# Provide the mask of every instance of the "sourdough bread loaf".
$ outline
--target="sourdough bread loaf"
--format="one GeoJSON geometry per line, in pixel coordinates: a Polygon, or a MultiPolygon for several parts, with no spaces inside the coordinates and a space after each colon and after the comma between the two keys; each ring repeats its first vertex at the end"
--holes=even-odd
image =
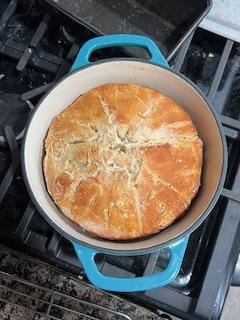
{"type": "Polygon", "coordinates": [[[56,205],[62,213],[86,231],[102,238],[118,240],[128,240],[154,234],[165,228],[186,212],[200,185],[202,162],[202,142],[188,113],[172,99],[157,90],[132,84],[111,83],[95,88],[82,95],[52,121],[45,140],[44,173],[47,189],[56,205]]]}

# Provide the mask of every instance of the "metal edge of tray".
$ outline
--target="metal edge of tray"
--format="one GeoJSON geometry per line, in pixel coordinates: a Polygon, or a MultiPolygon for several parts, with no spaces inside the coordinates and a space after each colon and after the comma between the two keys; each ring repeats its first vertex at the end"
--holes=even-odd
{"type": "Polygon", "coordinates": [[[206,30],[237,42],[240,42],[240,22],[239,18],[240,12],[240,7],[238,1],[240,0],[214,0],[212,7],[209,13],[203,20],[200,24],[200,27],[206,30]]]}

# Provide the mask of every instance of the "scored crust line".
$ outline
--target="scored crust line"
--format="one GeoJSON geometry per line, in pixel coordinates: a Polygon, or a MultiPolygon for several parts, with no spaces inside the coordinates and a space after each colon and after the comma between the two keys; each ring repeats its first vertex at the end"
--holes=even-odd
{"type": "MultiPolygon", "coordinates": [[[[140,124],[142,124],[142,123],[152,111],[154,107],[153,103],[151,106],[150,102],[149,91],[150,91],[148,88],[147,92],[148,102],[147,100],[148,105],[148,109],[142,114],[141,115],[142,121],[141,119],[140,124]]],[[[143,103],[143,102],[141,99],[142,103],[143,103]]]]}
{"type": "MultiPolygon", "coordinates": [[[[132,174],[127,170],[128,177],[134,179],[130,183],[131,186],[132,184],[134,197],[136,210],[137,212],[137,217],[139,226],[139,230],[141,234],[143,231],[143,211],[141,207],[140,200],[139,190],[137,188],[135,184],[141,171],[142,166],[142,162],[133,151],[132,149],[131,152],[134,156],[135,159],[133,160],[136,162],[140,162],[140,164],[139,166],[133,174],[132,174]]],[[[129,182],[128,183],[129,185],[129,182]]]]}
{"type": "Polygon", "coordinates": [[[170,189],[183,197],[185,201],[189,202],[189,201],[183,193],[173,186],[170,182],[163,178],[159,176],[156,177],[156,176],[146,164],[145,163],[144,167],[149,174],[153,177],[153,179],[156,183],[160,183],[169,188],[170,189]]]}
{"type": "Polygon", "coordinates": [[[175,145],[178,143],[176,142],[185,141],[193,141],[199,136],[195,135],[191,135],[193,136],[182,136],[182,138],[176,137],[169,137],[171,136],[166,137],[162,137],[157,140],[152,139],[146,142],[132,142],[126,143],[126,147],[130,149],[134,149],[134,148],[138,149],[147,147],[151,147],[158,146],[166,144],[175,145]]]}
{"type": "Polygon", "coordinates": [[[113,122],[114,119],[113,118],[114,116],[109,107],[109,106],[102,96],[100,94],[96,94],[99,99],[103,109],[107,117],[108,123],[112,125],[115,125],[113,124],[114,120],[113,122]]]}
{"type": "Polygon", "coordinates": [[[178,121],[170,123],[165,125],[165,127],[173,129],[181,128],[187,125],[191,125],[193,123],[189,120],[181,120],[183,121],[178,121]]]}
{"type": "Polygon", "coordinates": [[[140,198],[138,189],[134,186],[133,189],[135,203],[137,214],[138,221],[140,233],[142,234],[143,230],[143,214],[140,203],[140,198]]]}

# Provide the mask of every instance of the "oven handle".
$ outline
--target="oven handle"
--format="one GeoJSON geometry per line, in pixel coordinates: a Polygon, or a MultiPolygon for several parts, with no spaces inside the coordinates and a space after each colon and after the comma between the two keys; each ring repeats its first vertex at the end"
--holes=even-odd
{"type": "Polygon", "coordinates": [[[168,64],[162,53],[160,51],[158,47],[153,40],[144,36],[138,35],[133,35],[117,34],[115,35],[109,35],[97,37],[90,40],[85,43],[81,48],[72,66],[71,71],[72,71],[90,64],[89,59],[92,53],[96,50],[110,47],[114,47],[123,46],[123,47],[130,46],[140,47],[144,48],[148,51],[151,56],[149,60],[150,61],[157,63],[161,65],[168,66],[168,64]]]}
{"type": "MultiPolygon", "coordinates": [[[[177,275],[180,269],[188,241],[188,236],[186,236],[172,244],[164,247],[170,251],[170,259],[166,269],[155,274],[141,277],[131,278],[115,278],[101,274],[98,269],[94,259],[98,252],[90,248],[73,242],[73,245],[77,255],[90,281],[98,287],[106,290],[122,292],[132,292],[148,290],[169,284],[177,275]]],[[[72,66],[71,71],[72,71],[90,64],[89,58],[95,50],[109,47],[124,46],[134,46],[146,48],[151,56],[150,61],[161,65],[168,66],[168,64],[166,60],[155,43],[150,39],[144,36],[138,35],[132,35],[118,34],[116,35],[109,35],[97,37],[90,40],[85,43],[80,50],[72,66]]]]}

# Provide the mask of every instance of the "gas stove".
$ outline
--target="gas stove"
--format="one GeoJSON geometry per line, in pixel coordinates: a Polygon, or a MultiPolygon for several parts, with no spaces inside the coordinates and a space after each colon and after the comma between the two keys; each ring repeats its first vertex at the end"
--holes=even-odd
{"type": "MultiPolygon", "coordinates": [[[[2,0],[0,6],[0,244],[45,261],[87,281],[71,244],[54,230],[42,217],[32,203],[25,187],[22,176],[20,162],[21,143],[27,121],[38,100],[48,91],[55,82],[68,72],[82,44],[87,40],[94,36],[93,31],[81,25],[75,20],[64,19],[47,10],[45,6],[37,1],[2,0]]],[[[191,234],[180,272],[174,281],[166,287],[138,293],[124,294],[125,298],[153,310],[161,310],[185,319],[219,319],[231,280],[240,248],[240,146],[239,142],[240,120],[240,112],[238,106],[240,102],[239,90],[240,84],[240,44],[199,28],[187,38],[171,65],[195,82],[211,101],[219,115],[225,130],[228,146],[229,164],[226,182],[220,198],[209,217],[196,231],[191,234]]],[[[169,254],[166,250],[147,255],[128,257],[118,257],[99,254],[96,258],[98,266],[102,273],[122,277],[132,277],[150,274],[164,269],[168,262],[169,254]]],[[[92,57],[93,61],[105,58],[124,56],[132,53],[117,49],[98,50],[92,57]]],[[[0,311],[2,298],[0,292],[0,311]]]]}

